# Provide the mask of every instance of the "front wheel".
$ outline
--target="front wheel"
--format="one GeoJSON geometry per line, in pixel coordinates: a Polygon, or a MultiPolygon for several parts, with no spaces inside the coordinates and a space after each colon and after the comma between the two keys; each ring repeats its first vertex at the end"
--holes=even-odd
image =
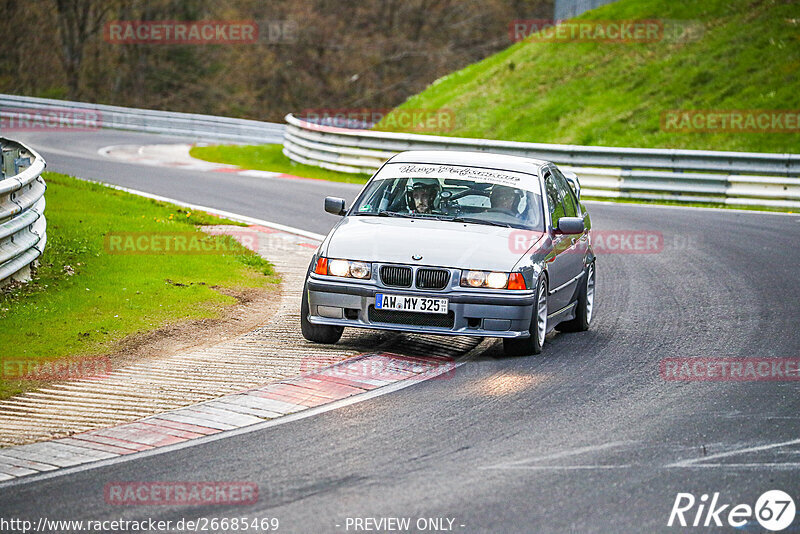
{"type": "Polygon", "coordinates": [[[548,291],[546,279],[542,276],[537,283],[537,299],[534,305],[533,310],[530,328],[530,335],[528,338],[516,339],[503,339],[504,351],[507,356],[520,356],[541,353],[547,331],[547,318],[548,312],[547,301],[548,291]]]}
{"type": "Polygon", "coordinates": [[[343,333],[344,327],[327,325],[316,325],[311,323],[308,318],[309,314],[309,307],[307,286],[304,284],[301,306],[301,333],[306,340],[316,343],[327,344],[334,344],[339,341],[343,333]]]}
{"type": "Polygon", "coordinates": [[[562,323],[557,326],[558,330],[564,332],[577,332],[589,330],[593,312],[593,306],[595,294],[596,277],[595,270],[595,264],[593,261],[587,268],[585,274],[585,278],[579,290],[576,307],[575,318],[571,320],[562,323]]]}

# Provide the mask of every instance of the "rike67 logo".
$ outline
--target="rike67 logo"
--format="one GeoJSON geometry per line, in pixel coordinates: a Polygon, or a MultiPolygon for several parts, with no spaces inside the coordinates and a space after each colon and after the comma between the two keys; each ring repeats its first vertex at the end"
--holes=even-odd
{"type": "Polygon", "coordinates": [[[780,490],[770,490],[762,494],[756,501],[754,507],[748,504],[736,504],[724,503],[720,498],[720,492],[714,492],[710,499],[708,494],[702,494],[698,500],[692,493],[677,493],[668,521],[667,526],[696,527],[719,527],[728,526],[739,529],[749,526],[755,526],[755,521],[764,529],[775,532],[784,530],[793,523],[796,513],[795,503],[790,495],[780,490]]]}

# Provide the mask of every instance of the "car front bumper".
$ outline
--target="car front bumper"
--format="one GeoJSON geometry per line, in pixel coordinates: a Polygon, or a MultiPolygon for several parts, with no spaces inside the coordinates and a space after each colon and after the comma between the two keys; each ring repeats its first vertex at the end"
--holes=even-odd
{"type": "Polygon", "coordinates": [[[528,337],[535,295],[534,291],[459,291],[455,290],[437,291],[380,287],[370,284],[316,277],[312,275],[307,282],[308,299],[310,312],[309,321],[314,324],[364,328],[432,334],[505,338],[528,337]],[[448,315],[374,310],[376,293],[450,299],[448,315]]]}

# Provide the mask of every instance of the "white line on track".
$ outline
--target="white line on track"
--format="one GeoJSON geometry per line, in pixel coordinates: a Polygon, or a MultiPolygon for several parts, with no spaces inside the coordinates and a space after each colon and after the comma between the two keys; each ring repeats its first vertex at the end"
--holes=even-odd
{"type": "Polygon", "coordinates": [[[612,464],[536,465],[536,462],[560,459],[639,443],[634,441],[627,441],[613,442],[567,450],[545,455],[480,467],[477,469],[484,470],[540,471],[553,470],[602,470],[648,468],[661,469],[692,469],[696,468],[751,469],[769,469],[792,470],[800,468],[800,462],[754,462],[732,463],[707,463],[712,460],[716,460],[749,453],[765,451],[793,445],[800,445],[800,439],[742,448],[684,460],[661,466],[628,464],[612,464]]]}
{"type": "Polygon", "coordinates": [[[520,460],[510,462],[506,462],[490,466],[482,467],[479,469],[575,469],[608,468],[620,468],[631,467],[627,465],[617,466],[611,465],[575,466],[554,466],[532,465],[524,465],[531,463],[563,458],[620,447],[637,443],[632,441],[619,441],[567,450],[541,456],[527,458],[520,460]]]}
{"type": "MultiPolygon", "coordinates": [[[[781,447],[800,444],[800,438],[795,440],[738,449],[714,454],[698,458],[680,461],[666,466],[667,467],[680,467],[699,466],[710,465],[708,466],[721,465],[735,465],[733,464],[705,464],[707,461],[716,459],[725,458],[741,454],[764,451],[781,447]],[[698,463],[703,461],[703,465],[698,463]]],[[[789,465],[787,462],[779,465],[789,465]]],[[[763,465],[772,465],[770,464],[760,464],[763,465]]]]}
{"type": "Polygon", "coordinates": [[[483,467],[479,469],[523,470],[537,470],[541,471],[552,470],[601,470],[624,469],[628,469],[636,466],[628,464],[624,464],[620,465],[535,465],[501,466],[483,467]]]}
{"type": "Polygon", "coordinates": [[[787,462],[783,463],[775,462],[766,462],[762,463],[725,463],[707,464],[673,465],[664,467],[669,469],[680,468],[688,469],[698,468],[732,468],[755,469],[778,469],[791,470],[800,468],[800,463],[796,462],[787,462]]]}

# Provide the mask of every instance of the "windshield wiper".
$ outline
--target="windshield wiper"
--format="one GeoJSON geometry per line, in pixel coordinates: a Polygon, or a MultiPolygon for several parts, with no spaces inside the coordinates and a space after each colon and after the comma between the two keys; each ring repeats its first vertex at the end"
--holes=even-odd
{"type": "Polygon", "coordinates": [[[412,218],[414,215],[397,212],[395,212],[384,210],[377,212],[362,212],[355,214],[358,216],[369,216],[392,217],[397,217],[412,218]]]}
{"type": "Polygon", "coordinates": [[[509,228],[517,228],[512,224],[494,221],[490,221],[482,219],[469,217],[455,217],[448,219],[442,219],[447,221],[467,223],[488,225],[509,228]]]}

